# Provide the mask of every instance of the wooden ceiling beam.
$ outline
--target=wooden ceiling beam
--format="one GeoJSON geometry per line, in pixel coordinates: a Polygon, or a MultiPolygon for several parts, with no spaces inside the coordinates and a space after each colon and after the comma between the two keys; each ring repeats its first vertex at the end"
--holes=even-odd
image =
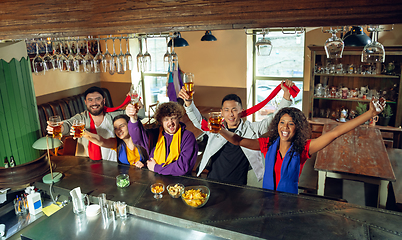
{"type": "Polygon", "coordinates": [[[285,0],[281,1],[267,0],[145,0],[75,0],[69,1],[55,0],[51,1],[41,0],[28,0],[22,1],[6,0],[1,2],[0,15],[0,39],[25,39],[45,37],[84,36],[94,35],[171,32],[176,31],[211,30],[278,27],[312,27],[402,23],[402,0],[392,0],[374,1],[368,0],[341,0],[333,1],[311,0],[285,0]]]}

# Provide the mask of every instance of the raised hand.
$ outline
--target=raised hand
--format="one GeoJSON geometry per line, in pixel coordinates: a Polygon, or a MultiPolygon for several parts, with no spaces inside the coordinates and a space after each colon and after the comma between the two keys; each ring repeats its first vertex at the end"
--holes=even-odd
{"type": "Polygon", "coordinates": [[[386,101],[385,98],[381,97],[380,99],[374,98],[371,100],[370,104],[369,111],[372,111],[373,115],[377,115],[383,111],[386,105],[386,101]]]}
{"type": "Polygon", "coordinates": [[[134,105],[130,103],[130,104],[127,105],[126,110],[126,115],[130,117],[130,121],[135,122],[137,121],[138,117],[137,115],[139,108],[135,107],[134,105]]]}
{"type": "Polygon", "coordinates": [[[286,100],[290,100],[290,97],[291,95],[288,88],[285,87],[285,85],[289,87],[293,87],[295,84],[290,80],[286,79],[286,80],[281,82],[281,88],[284,92],[284,95],[283,96],[286,100]]]}
{"type": "Polygon", "coordinates": [[[178,95],[178,96],[184,100],[185,100],[185,103],[187,107],[191,105],[191,101],[193,100],[191,100],[189,95],[188,95],[186,90],[184,86],[183,86],[180,91],[178,95]]]}

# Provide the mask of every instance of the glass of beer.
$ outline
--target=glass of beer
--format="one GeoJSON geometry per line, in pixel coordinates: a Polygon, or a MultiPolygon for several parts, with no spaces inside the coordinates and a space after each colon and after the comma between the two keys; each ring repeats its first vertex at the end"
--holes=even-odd
{"type": "Polygon", "coordinates": [[[59,140],[62,136],[61,131],[61,126],[62,122],[61,121],[61,117],[57,115],[49,117],[49,124],[53,129],[53,138],[59,138],[59,140]]]}
{"type": "Polygon", "coordinates": [[[73,122],[74,138],[80,138],[82,137],[85,125],[84,120],[77,119],[76,118],[73,122]]]}
{"type": "Polygon", "coordinates": [[[209,128],[211,133],[219,133],[220,129],[221,129],[222,121],[221,113],[219,112],[212,112],[210,113],[209,114],[208,122],[209,128]]]}
{"type": "Polygon", "coordinates": [[[194,74],[192,73],[185,73],[183,77],[183,81],[186,92],[189,96],[189,100],[191,100],[193,99],[194,87],[194,74]]]}

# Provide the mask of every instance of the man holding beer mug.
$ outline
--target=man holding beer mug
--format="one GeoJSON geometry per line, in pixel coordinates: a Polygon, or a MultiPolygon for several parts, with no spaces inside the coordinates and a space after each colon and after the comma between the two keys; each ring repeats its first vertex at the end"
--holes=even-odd
{"type": "MultiPolygon", "coordinates": [[[[85,103],[87,110],[72,117],[72,118],[64,120],[61,129],[62,135],[69,135],[71,126],[78,130],[75,138],[78,138],[76,153],[77,156],[88,156],[93,160],[101,160],[101,159],[113,161],[117,161],[117,156],[116,151],[108,148],[100,147],[90,142],[86,139],[82,137],[82,131],[81,129],[83,125],[86,130],[97,134],[106,139],[115,137],[113,123],[113,118],[118,115],[124,114],[124,110],[120,110],[112,112],[105,112],[104,110],[105,102],[104,93],[101,88],[94,86],[86,90],[84,94],[85,99],[85,103]]],[[[53,129],[48,123],[47,130],[49,134],[52,134],[53,129]]],[[[142,109],[142,115],[145,115],[142,109]]]]}
{"type": "MultiPolygon", "coordinates": [[[[258,181],[262,180],[264,171],[263,159],[261,152],[237,146],[232,144],[226,140],[220,135],[207,131],[208,141],[198,169],[197,177],[201,174],[204,169],[209,169],[207,178],[222,182],[241,185],[246,185],[248,172],[250,164],[258,181]]],[[[229,94],[222,99],[221,117],[224,119],[223,124],[229,131],[233,132],[242,137],[257,138],[264,134],[268,131],[268,127],[274,116],[269,116],[258,123],[240,119],[240,114],[243,110],[242,103],[240,97],[235,94],[229,94]]],[[[185,100],[185,109],[189,118],[196,128],[201,129],[202,116],[187,93],[185,88],[183,87],[177,96],[185,100]]],[[[283,98],[274,114],[280,109],[291,105],[290,95],[289,91],[283,84],[291,87],[295,84],[290,80],[282,81],[281,87],[284,92],[283,98]]]]}
{"type": "Polygon", "coordinates": [[[149,170],[164,175],[169,175],[178,176],[191,174],[193,168],[196,162],[198,150],[198,146],[194,134],[186,129],[185,124],[179,121],[184,114],[184,110],[182,106],[175,102],[167,102],[159,105],[156,110],[154,117],[160,127],[152,129],[145,129],[140,121],[137,120],[137,114],[138,108],[131,104],[126,107],[126,113],[130,118],[128,125],[129,132],[134,144],[144,147],[147,151],[150,158],[147,162],[147,166],[149,170]]]}

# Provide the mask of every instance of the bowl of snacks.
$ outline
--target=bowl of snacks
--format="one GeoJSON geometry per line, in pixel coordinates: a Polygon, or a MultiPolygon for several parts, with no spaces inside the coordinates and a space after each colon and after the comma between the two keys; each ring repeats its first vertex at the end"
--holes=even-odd
{"type": "Polygon", "coordinates": [[[129,175],[125,174],[121,174],[116,177],[116,185],[121,188],[124,188],[129,186],[130,184],[129,175]]]}
{"type": "Polygon", "coordinates": [[[159,199],[163,197],[162,193],[164,192],[165,188],[164,184],[160,183],[156,183],[151,185],[151,191],[154,195],[154,198],[158,200],[159,199]]]}
{"type": "Polygon", "coordinates": [[[183,194],[184,190],[184,185],[180,183],[175,183],[177,184],[171,184],[167,186],[168,193],[169,193],[172,198],[178,198],[183,194]]]}
{"type": "Polygon", "coordinates": [[[210,196],[210,192],[209,188],[205,186],[200,185],[198,186],[188,186],[184,188],[184,192],[181,196],[182,199],[184,203],[185,203],[189,206],[195,208],[200,208],[206,204],[210,196]]]}

